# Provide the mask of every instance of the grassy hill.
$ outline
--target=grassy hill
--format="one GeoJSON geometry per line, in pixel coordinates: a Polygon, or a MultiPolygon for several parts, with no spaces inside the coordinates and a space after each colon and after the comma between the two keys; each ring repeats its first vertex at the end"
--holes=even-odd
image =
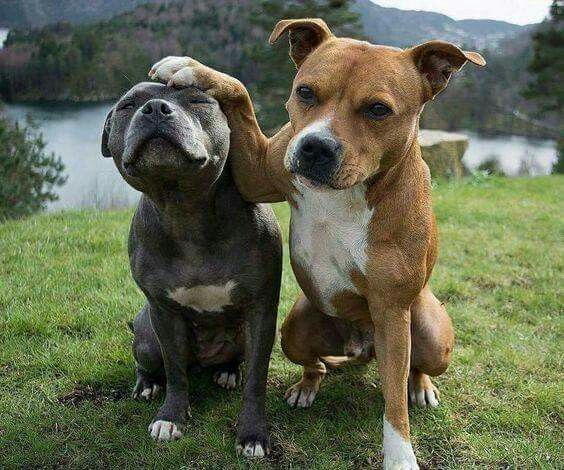
{"type": "MultiPolygon", "coordinates": [[[[240,389],[229,394],[213,386],[209,372],[191,378],[192,417],[186,438],[169,445],[157,445],[148,438],[147,427],[159,404],[132,401],[129,396],[133,383],[132,337],[126,325],[144,301],[130,276],[125,248],[131,210],[112,212],[89,211],[49,214],[0,225],[0,417],[0,468],[247,468],[234,454],[235,424],[240,403],[240,389]]],[[[563,400],[563,246],[564,228],[560,207],[564,194],[564,178],[553,176],[530,179],[487,179],[458,184],[438,184],[433,193],[441,236],[441,254],[431,283],[438,297],[445,301],[454,323],[457,337],[452,366],[437,382],[443,399],[439,409],[410,411],[414,448],[423,468],[473,469],[478,468],[557,468],[564,459],[562,430],[563,400]]],[[[269,377],[267,407],[274,449],[273,457],[250,468],[364,468],[380,464],[383,401],[375,365],[329,374],[312,409],[290,410],[281,396],[299,377],[300,369],[287,361],[276,344],[269,377]]],[[[299,292],[288,262],[287,244],[279,319],[283,319],[299,292]]],[[[285,204],[275,207],[287,240],[288,208],[285,204]]]]}

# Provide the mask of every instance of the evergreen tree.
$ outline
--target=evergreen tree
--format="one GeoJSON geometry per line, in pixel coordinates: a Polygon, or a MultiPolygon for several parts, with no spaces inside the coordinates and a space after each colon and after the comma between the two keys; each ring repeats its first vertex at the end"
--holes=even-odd
{"type": "Polygon", "coordinates": [[[67,178],[63,176],[64,166],[59,158],[54,155],[45,153],[45,143],[40,135],[36,133],[33,123],[28,123],[27,127],[14,124],[4,117],[0,116],[0,221],[10,218],[22,217],[44,209],[46,202],[58,199],[54,191],[55,187],[64,184],[67,178]]]}
{"type": "Polygon", "coordinates": [[[560,173],[564,172],[564,124],[563,120],[564,96],[564,6],[561,0],[553,0],[550,10],[550,17],[533,36],[534,54],[529,70],[535,76],[524,94],[526,97],[537,102],[541,112],[555,113],[560,124],[560,136],[558,140],[558,161],[552,171],[560,173]]]}

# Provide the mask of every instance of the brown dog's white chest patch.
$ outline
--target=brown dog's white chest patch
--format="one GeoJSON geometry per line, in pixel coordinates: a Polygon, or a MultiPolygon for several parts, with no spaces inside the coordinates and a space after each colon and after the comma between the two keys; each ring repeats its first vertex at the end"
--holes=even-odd
{"type": "Polygon", "coordinates": [[[332,301],[341,292],[353,292],[360,295],[352,279],[352,272],[365,273],[367,261],[366,249],[368,242],[368,230],[373,211],[368,206],[365,196],[366,187],[362,184],[345,190],[322,190],[306,187],[297,180],[296,186],[300,193],[296,195],[296,206],[292,208],[290,231],[290,249],[293,262],[299,264],[315,292],[314,297],[323,305],[318,305],[326,315],[340,316],[332,301]]]}
{"type": "Polygon", "coordinates": [[[231,280],[222,285],[200,285],[188,288],[186,287],[179,287],[168,291],[168,297],[183,306],[194,309],[198,312],[208,311],[213,312],[221,311],[226,307],[232,304],[231,293],[236,284],[235,281],[231,280]]]}

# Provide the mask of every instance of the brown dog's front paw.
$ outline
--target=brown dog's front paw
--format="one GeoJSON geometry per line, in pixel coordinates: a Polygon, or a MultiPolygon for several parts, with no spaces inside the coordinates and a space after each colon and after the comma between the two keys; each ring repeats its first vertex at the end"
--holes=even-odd
{"type": "Polygon", "coordinates": [[[316,396],[319,387],[308,383],[306,383],[302,380],[288,389],[285,394],[285,398],[288,404],[292,407],[302,408],[306,408],[311,406],[316,396]]]}
{"type": "Polygon", "coordinates": [[[438,406],[440,397],[438,389],[432,382],[429,376],[418,371],[410,371],[408,386],[409,392],[410,404],[422,407],[429,407],[434,408],[438,406]]]}
{"type": "Polygon", "coordinates": [[[197,86],[196,79],[192,70],[197,66],[202,64],[189,57],[183,57],[169,56],[154,64],[148,74],[150,78],[172,86],[186,87],[194,85],[197,86]]]}

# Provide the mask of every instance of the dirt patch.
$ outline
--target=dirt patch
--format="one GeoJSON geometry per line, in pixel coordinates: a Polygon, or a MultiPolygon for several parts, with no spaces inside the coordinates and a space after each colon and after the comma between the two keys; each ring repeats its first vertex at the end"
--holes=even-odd
{"type": "Polygon", "coordinates": [[[88,402],[98,406],[124,398],[124,391],[115,389],[106,390],[101,387],[88,384],[78,384],[73,390],[66,394],[59,396],[56,401],[66,406],[80,406],[83,402],[88,402]]]}

